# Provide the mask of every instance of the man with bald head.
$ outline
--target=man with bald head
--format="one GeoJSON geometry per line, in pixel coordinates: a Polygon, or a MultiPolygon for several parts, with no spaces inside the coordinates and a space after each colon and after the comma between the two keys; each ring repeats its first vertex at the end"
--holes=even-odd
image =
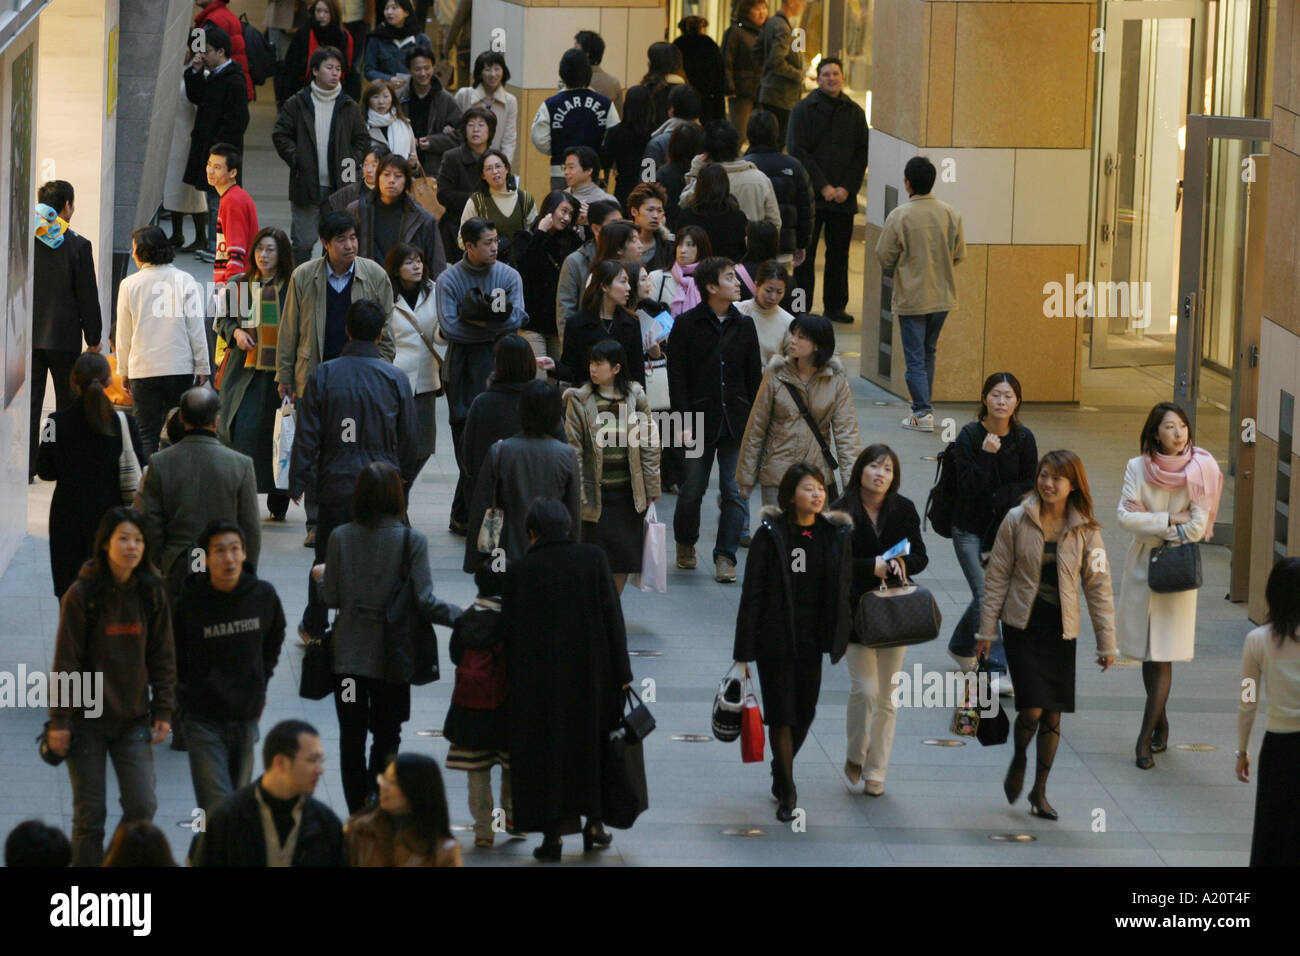
{"type": "Polygon", "coordinates": [[[152,456],[142,486],[142,506],[149,543],[159,567],[167,579],[169,596],[176,597],[187,573],[203,570],[203,556],[196,540],[204,527],[218,519],[236,522],[243,532],[248,564],[255,569],[260,553],[260,518],[252,459],[222,444],[215,434],[220,401],[213,389],[201,385],[184,392],[179,403],[179,415],[186,431],[182,440],[152,456]]]}

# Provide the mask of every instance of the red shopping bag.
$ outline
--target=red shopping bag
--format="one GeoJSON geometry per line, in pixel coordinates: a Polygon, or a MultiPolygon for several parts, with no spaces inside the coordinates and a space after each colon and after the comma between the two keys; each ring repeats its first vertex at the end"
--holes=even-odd
{"type": "Polygon", "coordinates": [[[759,705],[753,693],[747,695],[742,713],[741,740],[742,760],[747,763],[764,761],[764,730],[759,705]]]}

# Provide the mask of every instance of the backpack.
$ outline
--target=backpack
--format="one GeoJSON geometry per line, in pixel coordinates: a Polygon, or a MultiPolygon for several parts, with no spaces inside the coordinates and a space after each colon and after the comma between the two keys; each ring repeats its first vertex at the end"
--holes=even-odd
{"type": "Polygon", "coordinates": [[[504,702],[506,694],[506,675],[501,645],[499,640],[489,649],[465,648],[456,667],[452,705],[478,710],[494,710],[504,702]]]}
{"type": "Polygon", "coordinates": [[[956,462],[955,461],[956,441],[952,441],[937,457],[935,482],[927,498],[924,510],[924,516],[933,531],[944,538],[952,538],[952,519],[957,492],[956,462]]]}
{"type": "Polygon", "coordinates": [[[250,76],[254,85],[262,85],[275,74],[276,66],[275,54],[263,34],[251,25],[246,14],[240,14],[239,18],[250,76]]]}

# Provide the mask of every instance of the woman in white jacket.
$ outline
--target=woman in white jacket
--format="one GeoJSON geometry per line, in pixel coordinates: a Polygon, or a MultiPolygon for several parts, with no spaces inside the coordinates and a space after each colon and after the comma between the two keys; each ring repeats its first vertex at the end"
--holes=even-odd
{"type": "Polygon", "coordinates": [[[1117,627],[1120,651],[1125,657],[1141,661],[1147,699],[1136,749],[1136,765],[1143,770],[1154,767],[1153,754],[1167,750],[1169,729],[1165,709],[1172,682],[1172,661],[1191,661],[1194,651],[1197,590],[1155,594],[1148,588],[1148,564],[1152,549],[1166,544],[1210,540],[1224,479],[1212,454],[1194,445],[1187,415],[1176,403],[1160,402],[1150,411],[1141,433],[1141,455],[1128,461],[1118,509],[1119,524],[1134,536],[1127,553],[1117,611],[1117,627]]]}
{"type": "Polygon", "coordinates": [[[416,440],[419,463],[417,474],[434,452],[436,439],[436,396],[442,393],[440,373],[442,357],[434,348],[438,327],[436,288],[420,250],[409,243],[397,242],[390,251],[385,262],[385,269],[393,285],[394,305],[390,323],[396,349],[394,363],[407,374],[414,394],[418,423],[416,440]]]}

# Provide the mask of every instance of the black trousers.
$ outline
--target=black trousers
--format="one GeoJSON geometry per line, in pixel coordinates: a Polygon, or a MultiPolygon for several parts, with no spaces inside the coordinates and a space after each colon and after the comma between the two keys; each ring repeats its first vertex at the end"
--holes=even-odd
{"type": "Polygon", "coordinates": [[[825,254],[823,304],[825,313],[843,313],[849,301],[848,282],[849,250],[853,232],[853,213],[817,210],[805,261],[795,271],[795,285],[805,292],[805,311],[813,311],[816,276],[816,250],[824,229],[826,249],[825,254]]]}
{"type": "Polygon", "coordinates": [[[455,458],[459,473],[451,508],[451,520],[464,524],[468,519],[468,508],[474,489],[470,487],[466,475],[466,470],[461,448],[462,438],[465,428],[465,421],[450,423],[455,458]]]}
{"type": "Polygon", "coordinates": [[[34,475],[37,450],[40,440],[40,432],[47,381],[47,373],[53,376],[56,405],[56,410],[63,411],[73,402],[73,395],[70,382],[70,373],[79,353],[33,348],[32,360],[31,425],[29,439],[29,478],[34,475]]]}
{"type": "MultiPolygon", "coordinates": [[[[351,500],[347,499],[319,500],[315,532],[315,564],[325,563],[328,543],[332,531],[351,520],[351,500]]],[[[328,625],[328,609],[320,598],[317,586],[309,571],[307,604],[302,617],[301,628],[314,638],[322,637],[328,625]]]]}
{"type": "Polygon", "coordinates": [[[346,803],[350,813],[355,813],[365,805],[367,797],[378,792],[377,776],[386,769],[387,764],[399,749],[402,724],[409,718],[410,702],[410,684],[391,684],[380,680],[352,675],[340,675],[334,696],[340,731],[340,766],[346,803]],[[368,733],[372,738],[368,763],[366,757],[366,741],[368,733]]]}
{"type": "Polygon", "coordinates": [[[194,374],[131,378],[131,388],[136,418],[144,454],[141,466],[146,465],[150,456],[157,450],[165,418],[170,409],[177,406],[183,393],[193,386],[194,374]]]}

